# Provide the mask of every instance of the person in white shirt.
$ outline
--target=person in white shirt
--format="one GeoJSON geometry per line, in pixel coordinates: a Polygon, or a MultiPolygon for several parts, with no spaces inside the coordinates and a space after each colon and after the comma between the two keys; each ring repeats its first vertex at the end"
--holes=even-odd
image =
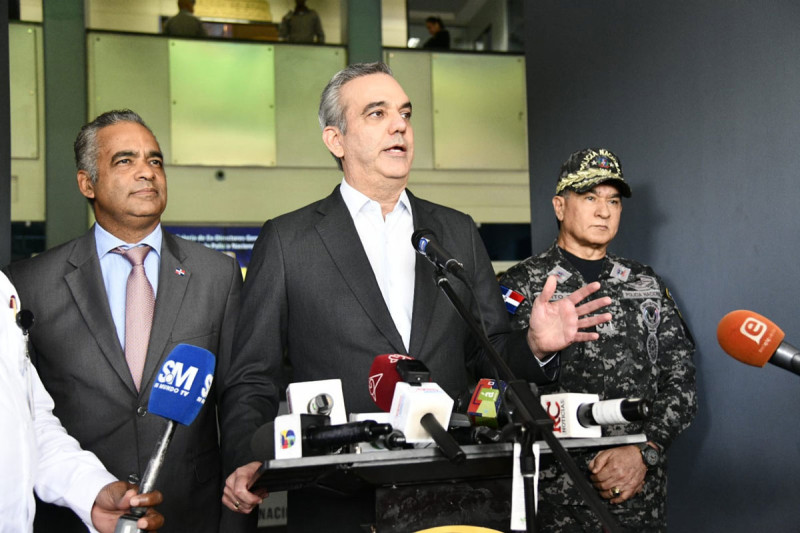
{"type": "Polygon", "coordinates": [[[42,500],[71,508],[83,521],[91,531],[113,532],[119,517],[133,506],[149,507],[145,516],[139,519],[137,525],[140,529],[156,530],[163,525],[163,516],[151,507],[163,501],[159,491],[136,496],[135,486],[115,479],[92,453],[82,449],[76,440],[69,435],[52,412],[54,404],[27,355],[23,333],[16,319],[21,307],[17,292],[4,274],[0,273],[0,301],[8,303],[0,319],[0,430],[4,433],[0,443],[0,525],[0,533],[31,532],[35,512],[34,491],[42,500]]]}
{"type": "MultiPolygon", "coordinates": [[[[483,320],[488,339],[516,373],[518,369],[543,374],[534,353],[553,353],[572,343],[597,339],[597,333],[583,331],[611,319],[607,313],[591,314],[612,302],[608,299],[596,299],[585,305],[579,303],[599,288],[599,284],[587,285],[557,302],[550,302],[556,279],[552,279],[530,318],[535,327],[513,335],[494,272],[473,219],[465,213],[419,198],[407,188],[414,152],[411,101],[386,64],[376,63],[350,65],[332,78],[321,95],[319,113],[322,139],[344,176],[329,197],[266,222],[255,244],[248,268],[234,340],[233,358],[248,369],[248,377],[225,391],[226,396],[242,398],[232,416],[241,434],[228,436],[246,447],[259,425],[274,419],[285,383],[340,378],[346,412],[363,413],[376,410],[368,387],[369,368],[379,354],[408,354],[428,366],[432,379],[452,397],[458,397],[482,377],[496,374],[487,352],[436,285],[434,265],[413,250],[412,237],[415,229],[429,231],[462,265],[474,291],[462,283],[451,285],[463,303],[483,320]]],[[[329,490],[308,487],[288,492],[288,531],[359,532],[362,525],[375,526],[374,489],[341,496],[329,490]]],[[[261,503],[261,496],[248,491],[248,484],[264,457],[254,457],[227,478],[222,502],[237,513],[249,513],[261,503]]]]}

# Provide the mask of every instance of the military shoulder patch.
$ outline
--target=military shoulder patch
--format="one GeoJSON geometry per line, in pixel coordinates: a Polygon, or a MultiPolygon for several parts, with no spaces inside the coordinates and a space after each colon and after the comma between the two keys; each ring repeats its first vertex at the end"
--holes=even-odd
{"type": "Polygon", "coordinates": [[[519,306],[525,299],[525,298],[522,294],[504,286],[500,284],[500,286],[507,311],[511,314],[515,314],[519,306]]]}

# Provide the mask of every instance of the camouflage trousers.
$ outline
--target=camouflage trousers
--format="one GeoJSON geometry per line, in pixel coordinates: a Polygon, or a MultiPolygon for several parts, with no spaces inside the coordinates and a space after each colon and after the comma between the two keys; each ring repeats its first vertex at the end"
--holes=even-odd
{"type": "MultiPolygon", "coordinates": [[[[545,501],[540,501],[537,517],[537,533],[603,533],[604,529],[598,517],[588,506],[576,505],[553,505],[545,501]]],[[[634,511],[609,506],[610,511],[623,531],[630,533],[666,533],[666,527],[661,519],[655,519],[642,509],[638,509],[634,511]]]]}
{"type": "MultiPolygon", "coordinates": [[[[541,471],[539,481],[539,498],[537,518],[537,533],[602,533],[603,528],[598,516],[585,502],[573,482],[557,464],[547,460],[541,471]]],[[[622,504],[612,504],[605,500],[601,500],[623,531],[634,533],[666,533],[666,473],[663,466],[659,466],[646,474],[644,490],[622,504]]],[[[574,458],[586,481],[589,480],[588,464],[595,453],[576,453],[574,458]]]]}

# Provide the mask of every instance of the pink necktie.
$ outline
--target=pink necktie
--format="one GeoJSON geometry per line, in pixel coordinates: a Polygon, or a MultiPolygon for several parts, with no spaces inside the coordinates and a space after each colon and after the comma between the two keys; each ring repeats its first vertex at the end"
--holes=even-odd
{"type": "Polygon", "coordinates": [[[119,247],[113,251],[122,254],[133,266],[128,278],[126,288],[125,333],[125,355],[135,386],[139,390],[143,373],[153,319],[155,299],[152,287],[145,273],[143,261],[152,248],[146,245],[131,248],[126,251],[119,247]]]}

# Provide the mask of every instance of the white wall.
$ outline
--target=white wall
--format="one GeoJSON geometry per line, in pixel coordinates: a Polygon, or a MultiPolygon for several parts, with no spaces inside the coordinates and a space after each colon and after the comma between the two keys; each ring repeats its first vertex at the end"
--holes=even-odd
{"type": "Polygon", "coordinates": [[[407,36],[408,32],[407,27],[406,4],[406,0],[382,0],[382,39],[384,47],[397,47],[404,48],[407,44],[407,36]]]}
{"type": "Polygon", "coordinates": [[[42,22],[43,17],[42,12],[42,0],[20,0],[20,18],[22,21],[35,22],[42,22]]]}

